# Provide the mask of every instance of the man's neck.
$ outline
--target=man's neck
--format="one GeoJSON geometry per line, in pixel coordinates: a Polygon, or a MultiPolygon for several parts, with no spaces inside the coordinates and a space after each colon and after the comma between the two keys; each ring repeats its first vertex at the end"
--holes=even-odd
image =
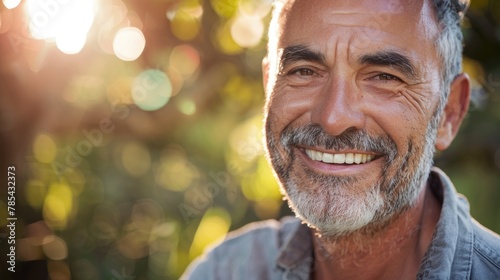
{"type": "Polygon", "coordinates": [[[439,218],[441,206],[428,186],[424,186],[415,205],[394,219],[382,230],[376,233],[358,232],[345,237],[337,238],[327,238],[314,235],[313,239],[315,259],[313,270],[314,279],[415,279],[419,266],[432,239],[432,236],[439,218]]]}

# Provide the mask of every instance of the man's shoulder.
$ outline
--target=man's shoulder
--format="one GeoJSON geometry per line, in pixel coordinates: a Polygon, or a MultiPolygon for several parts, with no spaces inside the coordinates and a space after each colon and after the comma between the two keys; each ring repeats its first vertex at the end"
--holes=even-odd
{"type": "Polygon", "coordinates": [[[300,220],[294,217],[285,217],[278,220],[268,220],[250,223],[236,230],[229,233],[223,242],[223,243],[214,248],[215,249],[223,247],[238,247],[244,244],[253,243],[253,245],[259,245],[254,243],[256,242],[263,245],[270,245],[272,244],[278,247],[282,245],[283,243],[296,228],[301,224],[300,220]]]}
{"type": "Polygon", "coordinates": [[[251,270],[258,271],[267,275],[275,269],[276,260],[282,247],[301,224],[299,219],[292,217],[286,217],[279,220],[269,220],[251,223],[243,227],[228,234],[222,243],[216,244],[206,250],[204,254],[191,264],[182,279],[231,279],[230,275],[234,276],[243,275],[251,270]]]}
{"type": "MultiPolygon", "coordinates": [[[[472,262],[472,273],[482,277],[480,279],[499,279],[500,275],[500,236],[481,225],[477,221],[473,220],[474,236],[474,253],[475,257],[472,262]],[[495,278],[487,278],[487,276],[492,277],[497,277],[495,278]]],[[[472,275],[471,279],[479,279],[472,275]]]]}

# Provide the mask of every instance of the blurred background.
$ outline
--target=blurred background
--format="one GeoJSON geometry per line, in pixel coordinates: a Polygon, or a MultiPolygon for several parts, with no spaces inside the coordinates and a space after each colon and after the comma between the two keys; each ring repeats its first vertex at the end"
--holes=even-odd
{"type": "MultiPolygon", "coordinates": [[[[289,209],[283,203],[273,176],[263,156],[262,137],[262,108],[264,100],[260,66],[265,53],[266,33],[271,7],[271,0],[3,0],[0,9],[0,161],[3,175],[9,166],[16,167],[16,256],[18,261],[15,274],[2,274],[4,280],[13,276],[17,279],[177,279],[193,259],[202,253],[206,246],[249,222],[289,215],[289,209]]],[[[460,132],[452,147],[437,157],[436,162],[453,180],[458,190],[469,198],[473,217],[494,231],[500,232],[500,78],[500,1],[474,0],[463,25],[465,37],[464,69],[473,77],[473,93],[470,111],[460,132]]],[[[0,194],[0,221],[3,237],[7,236],[7,190],[0,194]]],[[[5,272],[7,246],[2,238],[1,269],[5,272]]]]}

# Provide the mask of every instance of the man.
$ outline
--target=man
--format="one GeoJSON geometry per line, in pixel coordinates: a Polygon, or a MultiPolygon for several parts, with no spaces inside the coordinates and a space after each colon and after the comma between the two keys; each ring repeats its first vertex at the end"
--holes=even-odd
{"type": "Polygon", "coordinates": [[[268,157],[279,180],[282,192],[297,217],[253,224],[233,234],[190,267],[184,278],[196,279],[500,279],[500,237],[482,227],[470,217],[466,200],[457,195],[452,184],[443,172],[431,166],[434,151],[447,149],[455,136],[468,107],[470,93],[468,76],[461,72],[461,33],[459,25],[467,4],[456,1],[406,0],[397,1],[283,0],[276,3],[269,33],[268,55],[264,62],[264,80],[267,97],[265,124],[268,157]]]}

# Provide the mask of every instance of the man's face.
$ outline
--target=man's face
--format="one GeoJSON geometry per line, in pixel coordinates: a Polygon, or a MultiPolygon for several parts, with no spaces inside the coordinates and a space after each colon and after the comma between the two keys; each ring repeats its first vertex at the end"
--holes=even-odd
{"type": "Polygon", "coordinates": [[[267,73],[266,135],[268,155],[279,178],[283,192],[295,213],[321,233],[328,236],[340,236],[360,229],[375,230],[385,225],[391,218],[408,208],[416,200],[432,164],[437,122],[436,111],[440,96],[439,63],[433,42],[439,34],[430,1],[316,1],[296,0],[280,21],[281,36],[278,40],[277,50],[269,49],[269,66],[267,73]]]}

